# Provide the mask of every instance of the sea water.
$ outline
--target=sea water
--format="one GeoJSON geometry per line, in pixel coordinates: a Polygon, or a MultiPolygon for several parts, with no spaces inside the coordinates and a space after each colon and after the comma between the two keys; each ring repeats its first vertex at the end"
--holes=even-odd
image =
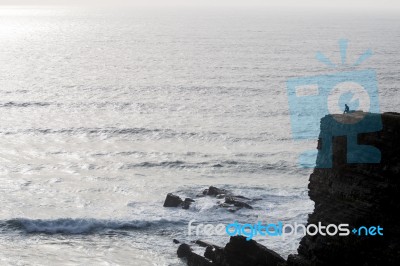
{"type": "MultiPolygon", "coordinates": [[[[161,8],[116,10],[16,7],[0,8],[0,265],[180,265],[172,239],[188,242],[200,237],[222,246],[229,240],[228,236],[188,236],[188,224],[191,219],[201,223],[230,223],[234,221],[253,223],[257,221],[305,223],[313,207],[307,188],[309,175],[312,170],[299,167],[298,156],[306,148],[316,148],[316,140],[292,141],[286,83],[287,78],[330,73],[338,70],[328,68],[315,59],[315,52],[321,51],[336,63],[340,62],[338,39],[348,38],[348,62],[354,62],[366,49],[371,49],[375,55],[359,67],[376,69],[378,80],[381,111],[398,111],[400,59],[398,52],[400,17],[392,13],[287,10],[216,8],[161,8]],[[218,207],[218,200],[210,197],[196,198],[189,210],[162,207],[166,194],[172,192],[183,197],[193,197],[212,184],[250,198],[259,198],[253,204],[254,210],[243,209],[233,213],[218,207]]],[[[296,252],[300,238],[256,237],[258,241],[284,256],[296,252]]]]}

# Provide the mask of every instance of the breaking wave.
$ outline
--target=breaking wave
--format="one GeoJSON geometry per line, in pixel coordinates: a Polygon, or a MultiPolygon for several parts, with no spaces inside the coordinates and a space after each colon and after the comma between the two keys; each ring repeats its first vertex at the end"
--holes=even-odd
{"type": "Polygon", "coordinates": [[[138,230],[143,230],[149,228],[165,227],[169,225],[176,225],[183,224],[183,221],[174,221],[163,219],[151,221],[140,220],[132,221],[109,220],[91,219],[74,219],[70,218],[50,219],[33,219],[17,218],[0,222],[0,228],[3,230],[18,230],[27,233],[65,234],[91,234],[109,230],[123,230],[127,231],[138,230]]]}

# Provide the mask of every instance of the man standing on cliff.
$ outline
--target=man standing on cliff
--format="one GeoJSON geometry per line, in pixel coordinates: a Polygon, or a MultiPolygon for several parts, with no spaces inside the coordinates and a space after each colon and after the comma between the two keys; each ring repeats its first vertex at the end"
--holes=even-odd
{"type": "Polygon", "coordinates": [[[343,113],[343,114],[348,113],[349,113],[349,107],[346,103],[345,105],[345,109],[343,113]]]}

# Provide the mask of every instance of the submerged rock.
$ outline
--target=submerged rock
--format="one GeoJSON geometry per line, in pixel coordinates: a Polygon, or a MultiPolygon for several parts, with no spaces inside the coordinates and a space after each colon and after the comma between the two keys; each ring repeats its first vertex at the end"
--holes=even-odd
{"type": "MultiPolygon", "coordinates": [[[[211,185],[208,189],[203,190],[202,194],[199,194],[195,197],[203,197],[207,196],[214,197],[218,199],[225,199],[225,203],[218,202],[218,206],[225,208],[230,212],[235,212],[240,209],[245,208],[250,209],[254,208],[248,203],[255,201],[243,196],[239,195],[235,195],[231,192],[227,190],[218,188],[211,185]]],[[[184,209],[189,209],[190,205],[195,201],[190,198],[186,198],[183,201],[179,196],[169,193],[166,198],[164,203],[164,207],[181,207],[184,209]]]]}
{"type": "Polygon", "coordinates": [[[195,201],[189,198],[185,198],[185,199],[182,203],[182,208],[185,209],[189,209],[190,205],[194,202],[195,202],[195,201]]]}
{"type": "Polygon", "coordinates": [[[212,186],[211,186],[206,190],[206,192],[207,190],[206,195],[211,196],[216,196],[221,194],[228,195],[232,193],[224,189],[220,189],[216,187],[212,186]]]}
{"type": "Polygon", "coordinates": [[[246,203],[247,202],[241,201],[236,198],[239,198],[234,196],[230,196],[225,198],[225,203],[229,205],[230,204],[234,205],[236,207],[240,208],[244,208],[253,209],[253,207],[246,203]]]}
{"type": "Polygon", "coordinates": [[[239,195],[235,195],[231,192],[227,190],[218,188],[213,186],[208,187],[210,188],[204,190],[203,193],[204,194],[208,196],[215,197],[218,199],[225,199],[224,203],[219,203],[219,206],[226,209],[231,212],[235,212],[240,209],[243,208],[253,209],[253,207],[249,204],[252,200],[246,197],[239,195]]]}

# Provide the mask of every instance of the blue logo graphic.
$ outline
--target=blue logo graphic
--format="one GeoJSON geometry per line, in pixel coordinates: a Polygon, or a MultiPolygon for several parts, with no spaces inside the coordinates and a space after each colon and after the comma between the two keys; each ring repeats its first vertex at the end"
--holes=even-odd
{"type": "MultiPolygon", "coordinates": [[[[319,154],[317,150],[305,151],[300,155],[299,162],[302,167],[332,168],[332,142],[334,136],[347,136],[347,163],[380,163],[381,155],[379,149],[370,145],[358,144],[357,138],[359,134],[379,131],[383,128],[379,111],[379,104],[376,74],[374,70],[366,69],[331,73],[324,75],[294,78],[287,80],[287,89],[293,139],[298,140],[315,140],[319,138],[321,144],[319,154]],[[322,117],[324,127],[319,128],[322,117]]],[[[347,40],[339,40],[342,67],[356,67],[371,56],[373,52],[366,50],[353,65],[348,65],[346,61],[347,47],[347,40]]],[[[325,56],[321,52],[317,52],[316,58],[330,68],[339,68],[325,56]]]]}

